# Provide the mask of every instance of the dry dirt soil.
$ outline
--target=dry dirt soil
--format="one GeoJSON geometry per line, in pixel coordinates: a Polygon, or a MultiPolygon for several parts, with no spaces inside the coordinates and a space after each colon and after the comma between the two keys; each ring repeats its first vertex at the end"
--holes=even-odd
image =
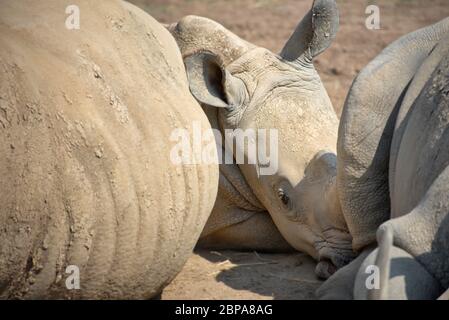
{"type": "Polygon", "coordinates": [[[313,299],[315,291],[321,283],[314,275],[315,262],[306,255],[301,253],[287,254],[263,254],[254,252],[214,251],[207,251],[203,250],[197,252],[190,258],[182,271],[164,291],[161,299],[302,299],[313,299]]]}
{"type": "MultiPolygon", "coordinates": [[[[217,252],[201,251],[194,254],[179,275],[163,293],[162,299],[312,299],[314,291],[320,283],[313,274],[314,262],[303,254],[282,255],[230,252],[217,252]]],[[[387,45],[402,35],[435,22],[449,15],[449,0],[337,0],[340,11],[340,29],[334,44],[315,60],[315,64],[338,114],[341,112],[346,94],[356,74],[387,45]],[[380,30],[370,30],[365,27],[366,14],[364,9],[371,4],[379,5],[380,11],[380,30]]],[[[192,14],[209,17],[217,21],[246,40],[278,53],[298,22],[310,7],[313,0],[131,0],[136,4],[148,12],[160,22],[171,23],[186,15],[192,14]]]]}

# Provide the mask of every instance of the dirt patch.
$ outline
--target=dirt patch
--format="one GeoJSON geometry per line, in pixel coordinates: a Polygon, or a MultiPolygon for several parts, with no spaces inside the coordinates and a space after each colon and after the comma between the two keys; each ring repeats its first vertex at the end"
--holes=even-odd
{"type": "Polygon", "coordinates": [[[314,274],[315,262],[306,255],[301,253],[291,254],[264,254],[252,252],[214,251],[197,251],[189,260],[180,274],[163,292],[162,299],[286,299],[300,300],[315,298],[314,292],[321,283],[314,274]]]}

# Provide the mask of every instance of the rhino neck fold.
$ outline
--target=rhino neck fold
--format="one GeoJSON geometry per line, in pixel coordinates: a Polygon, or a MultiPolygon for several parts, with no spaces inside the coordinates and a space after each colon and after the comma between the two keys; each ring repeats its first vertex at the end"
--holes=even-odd
{"type": "Polygon", "coordinates": [[[239,207],[246,210],[253,211],[264,211],[265,209],[248,184],[245,179],[238,166],[234,164],[224,164],[219,166],[220,172],[220,187],[224,187],[225,190],[227,190],[234,203],[239,207]]]}
{"type": "MultiPolygon", "coordinates": [[[[237,164],[220,164],[219,167],[220,174],[219,185],[220,190],[226,194],[220,194],[217,196],[225,196],[234,204],[238,207],[248,211],[257,212],[265,211],[265,208],[254,193],[246,180],[237,164]]],[[[221,132],[222,136],[224,136],[224,131],[218,121],[218,110],[215,108],[206,107],[202,107],[211,124],[212,128],[217,129],[221,132]]],[[[222,146],[216,146],[221,149],[223,155],[227,152],[223,149],[224,141],[222,141],[222,146]]]]}

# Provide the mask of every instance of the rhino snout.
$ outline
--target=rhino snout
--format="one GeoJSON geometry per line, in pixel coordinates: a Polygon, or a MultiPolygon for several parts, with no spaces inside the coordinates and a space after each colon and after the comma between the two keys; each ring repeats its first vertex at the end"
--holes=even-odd
{"type": "Polygon", "coordinates": [[[329,246],[320,248],[319,253],[318,262],[316,267],[315,272],[318,277],[323,279],[327,279],[339,269],[343,267],[353,260],[356,256],[352,249],[344,247],[345,248],[337,248],[329,246]]]}
{"type": "Polygon", "coordinates": [[[337,271],[337,267],[334,265],[332,261],[327,259],[322,259],[324,260],[319,261],[315,269],[315,273],[319,278],[323,279],[327,279],[337,271]]]}

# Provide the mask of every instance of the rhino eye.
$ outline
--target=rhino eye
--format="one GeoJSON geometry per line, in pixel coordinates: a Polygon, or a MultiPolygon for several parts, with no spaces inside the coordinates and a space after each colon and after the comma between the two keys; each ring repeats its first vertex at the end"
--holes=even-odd
{"type": "Polygon", "coordinates": [[[290,202],[290,198],[288,196],[282,188],[279,188],[277,192],[278,196],[282,203],[286,206],[288,206],[290,202]]]}

